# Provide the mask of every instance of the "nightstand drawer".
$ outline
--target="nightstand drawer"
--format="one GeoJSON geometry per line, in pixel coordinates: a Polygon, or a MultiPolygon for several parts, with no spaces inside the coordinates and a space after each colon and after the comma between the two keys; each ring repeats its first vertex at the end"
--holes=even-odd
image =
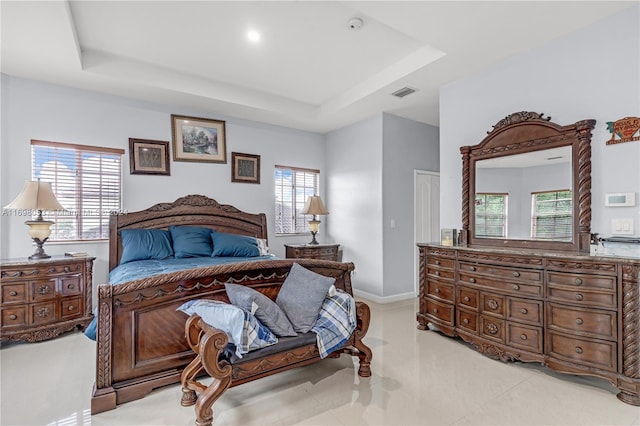
{"type": "Polygon", "coordinates": [[[32,301],[38,301],[51,299],[55,297],[56,289],[56,279],[51,279],[47,280],[30,281],[30,292],[32,301]]]}
{"type": "Polygon", "coordinates": [[[27,309],[24,305],[11,308],[4,309],[2,310],[1,319],[2,321],[1,328],[10,327],[23,326],[27,325],[27,309]]]}
{"type": "Polygon", "coordinates": [[[60,290],[62,295],[73,295],[82,293],[82,275],[73,275],[75,276],[64,277],[60,279],[61,288],[60,290]]]}
{"type": "Polygon", "coordinates": [[[8,304],[15,303],[23,303],[27,301],[27,286],[23,283],[18,283],[16,284],[10,284],[2,286],[2,305],[8,304]]]}
{"type": "Polygon", "coordinates": [[[323,244],[313,245],[309,244],[305,245],[285,245],[286,253],[286,258],[300,258],[315,259],[335,261],[339,261],[339,244],[323,244]]]}
{"type": "Polygon", "coordinates": [[[75,317],[81,314],[82,310],[82,297],[73,297],[62,300],[61,305],[61,318],[66,319],[75,317]]]}
{"type": "Polygon", "coordinates": [[[50,302],[30,305],[31,310],[30,315],[30,323],[33,325],[44,324],[56,321],[57,317],[56,306],[55,300],[50,302]]]}

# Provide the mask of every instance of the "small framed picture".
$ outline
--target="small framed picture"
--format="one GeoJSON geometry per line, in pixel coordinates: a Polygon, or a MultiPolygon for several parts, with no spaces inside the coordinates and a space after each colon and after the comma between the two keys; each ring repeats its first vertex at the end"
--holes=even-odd
{"type": "Polygon", "coordinates": [[[169,145],[169,141],[163,141],[129,138],[130,174],[160,175],[170,175],[170,166],[169,145]]]}
{"type": "Polygon", "coordinates": [[[259,184],[260,182],[260,156],[256,155],[232,152],[232,182],[254,183],[259,184]]]}
{"type": "Polygon", "coordinates": [[[174,161],[212,162],[219,163],[226,163],[226,148],[225,121],[202,118],[182,116],[171,114],[172,126],[173,156],[174,161]]]}

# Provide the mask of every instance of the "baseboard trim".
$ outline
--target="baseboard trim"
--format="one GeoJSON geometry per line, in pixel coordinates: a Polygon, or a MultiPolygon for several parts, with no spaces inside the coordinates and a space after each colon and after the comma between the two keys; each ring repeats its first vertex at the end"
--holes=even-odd
{"type": "Polygon", "coordinates": [[[385,304],[405,300],[412,299],[416,297],[415,293],[411,292],[396,295],[388,296],[378,296],[361,290],[353,289],[354,296],[363,298],[379,304],[385,304]]]}

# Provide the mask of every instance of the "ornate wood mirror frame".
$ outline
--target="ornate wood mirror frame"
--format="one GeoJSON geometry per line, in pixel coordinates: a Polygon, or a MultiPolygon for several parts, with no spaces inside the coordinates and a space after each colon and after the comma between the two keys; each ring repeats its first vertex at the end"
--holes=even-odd
{"type": "Polygon", "coordinates": [[[589,252],[591,216],[591,132],[595,125],[595,120],[583,120],[571,125],[563,126],[550,122],[550,118],[534,112],[516,112],[499,121],[482,141],[478,145],[461,147],[463,165],[462,186],[462,220],[461,243],[471,245],[498,246],[508,248],[531,248],[547,250],[563,250],[589,252]],[[539,240],[528,240],[489,238],[479,238],[474,235],[475,221],[476,161],[555,148],[571,145],[572,153],[572,205],[573,209],[572,238],[570,242],[539,240]]]}

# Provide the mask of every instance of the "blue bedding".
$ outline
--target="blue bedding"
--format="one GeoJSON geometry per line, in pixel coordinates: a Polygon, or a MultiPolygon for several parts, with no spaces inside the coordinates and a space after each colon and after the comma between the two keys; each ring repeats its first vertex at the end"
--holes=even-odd
{"type": "MultiPolygon", "coordinates": [[[[140,260],[126,263],[118,266],[111,271],[109,275],[109,284],[116,285],[135,280],[146,278],[157,275],[173,272],[197,268],[237,262],[267,260],[275,258],[272,254],[253,257],[204,257],[182,258],[171,258],[160,260],[140,260]]],[[[84,334],[92,340],[96,340],[97,326],[97,312],[94,312],[94,318],[85,330],[84,334]]]]}

